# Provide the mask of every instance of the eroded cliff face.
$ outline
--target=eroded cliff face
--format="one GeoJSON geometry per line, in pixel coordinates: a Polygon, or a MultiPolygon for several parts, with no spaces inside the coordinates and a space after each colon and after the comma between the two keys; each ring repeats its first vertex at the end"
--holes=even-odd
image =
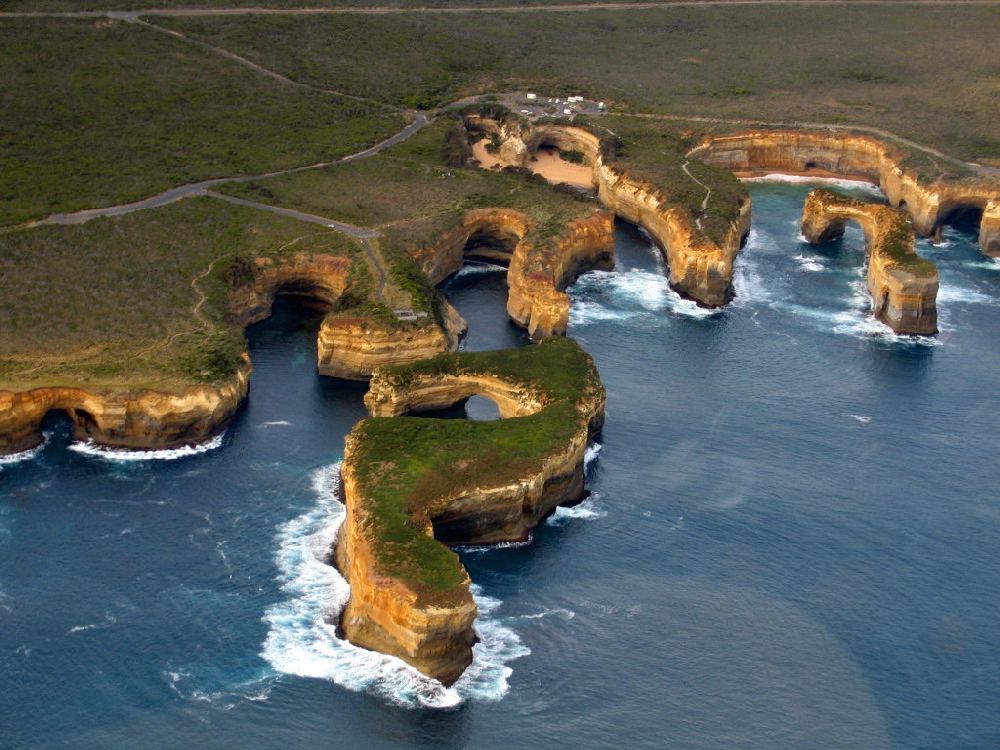
{"type": "Polygon", "coordinates": [[[529,240],[519,243],[512,257],[507,277],[509,290],[507,308],[510,318],[527,329],[533,339],[565,334],[568,324],[570,305],[569,295],[564,291],[580,274],[590,270],[611,270],[614,266],[614,234],[613,217],[608,211],[598,211],[585,218],[568,223],[559,234],[544,244],[535,245],[529,240]]]}
{"type": "Polygon", "coordinates": [[[478,116],[466,118],[469,128],[497,134],[501,139],[500,159],[503,164],[530,168],[532,156],[541,145],[551,145],[563,150],[580,151],[593,170],[593,181],[601,201],[611,212],[642,227],[650,234],[663,254],[669,268],[671,286],[681,294],[707,306],[722,306],[732,298],[733,262],[750,227],[750,202],[746,201],[720,245],[710,241],[697,228],[697,221],[687,208],[671,202],[669,195],[662,188],[628,174],[613,164],[606,164],[601,151],[600,138],[584,128],[550,123],[528,126],[503,124],[478,116]]]}
{"type": "Polygon", "coordinates": [[[456,350],[467,326],[464,320],[450,304],[442,302],[443,325],[428,317],[403,324],[389,324],[377,319],[335,314],[328,315],[322,321],[317,340],[317,367],[320,374],[344,379],[367,380],[379,366],[390,364],[403,364],[427,358],[443,352],[456,350]]]}
{"type": "Polygon", "coordinates": [[[510,239],[514,247],[508,258],[496,257],[492,260],[509,262],[507,278],[509,290],[507,309],[512,320],[526,328],[533,339],[565,334],[568,323],[570,301],[564,290],[581,274],[590,270],[610,270],[614,265],[613,216],[605,211],[596,211],[589,216],[567,223],[555,236],[538,238],[532,218],[521,211],[502,208],[474,209],[465,213],[460,224],[441,235],[432,245],[413,249],[410,254],[436,285],[462,267],[470,238],[486,234],[510,239]]]}
{"type": "MultiPolygon", "coordinates": [[[[412,531],[450,545],[521,540],[557,505],[580,499],[584,491],[584,455],[589,438],[598,431],[603,421],[605,394],[591,365],[591,382],[584,384],[572,407],[525,381],[486,372],[429,372],[407,375],[402,381],[377,370],[365,401],[373,417],[393,417],[414,411],[445,407],[475,395],[485,395],[497,402],[504,420],[548,414],[565,425],[565,440],[533,461],[518,460],[515,467],[493,464],[476,475],[475,482],[463,481],[460,475],[481,458],[470,445],[470,455],[451,466],[428,466],[428,472],[453,472],[457,478],[443,482],[416,481],[416,493],[406,501],[412,531]]],[[[336,563],[351,585],[351,597],[340,622],[346,636],[357,645],[397,656],[429,676],[451,685],[471,662],[476,608],[469,589],[469,579],[464,569],[447,589],[431,591],[400,576],[385,573],[385,541],[379,538],[380,513],[385,513],[372,482],[391,480],[398,467],[380,462],[372,468],[365,453],[365,422],[348,437],[342,471],[346,517],[336,546],[336,563]],[[378,473],[380,479],[362,478],[363,466],[378,473]]],[[[461,568],[456,556],[452,563],[461,568]]]]}
{"type": "Polygon", "coordinates": [[[825,190],[814,190],[809,193],[803,209],[802,233],[810,243],[825,242],[843,235],[845,221],[854,220],[861,226],[866,238],[868,253],[867,285],[871,296],[874,314],[897,333],[927,335],[937,333],[936,299],[939,286],[939,275],[936,266],[916,255],[913,228],[901,211],[883,205],[866,203],[825,190]]]}
{"type": "Polygon", "coordinates": [[[962,206],[982,209],[983,215],[979,238],[979,245],[986,254],[1000,256],[1000,184],[983,179],[957,183],[921,181],[915,171],[904,166],[905,154],[886,143],[870,136],[831,132],[754,129],[732,134],[709,136],[689,155],[745,175],[772,172],[803,175],[828,173],[846,178],[863,179],[879,185],[893,206],[905,209],[910,215],[917,230],[927,236],[935,235],[952,210],[962,206]]]}
{"type": "MultiPolygon", "coordinates": [[[[133,388],[41,387],[19,392],[0,390],[0,455],[23,451],[41,443],[40,424],[49,410],[65,410],[72,420],[77,438],[112,447],[131,449],[161,449],[202,442],[224,425],[235,413],[247,392],[250,367],[248,354],[244,365],[232,376],[219,384],[191,386],[177,393],[133,388]]],[[[347,318],[331,313],[322,323],[318,338],[318,370],[322,375],[365,380],[378,365],[409,362],[456,349],[466,324],[450,305],[443,305],[443,325],[428,317],[391,326],[369,318],[347,318]]],[[[274,258],[257,258],[248,277],[229,291],[227,314],[234,324],[245,326],[270,316],[275,294],[283,289],[299,292],[333,306],[350,285],[351,259],[338,256],[302,253],[274,258]]]]}
{"type": "Polygon", "coordinates": [[[20,392],[0,391],[0,455],[14,453],[35,447],[42,442],[41,424],[47,412],[64,409],[74,423],[75,438],[108,446],[129,449],[159,449],[199,443],[207,439],[234,415],[247,392],[250,370],[249,357],[234,375],[221,384],[189,387],[178,393],[138,390],[89,389],[69,387],[37,388],[20,392]]]}

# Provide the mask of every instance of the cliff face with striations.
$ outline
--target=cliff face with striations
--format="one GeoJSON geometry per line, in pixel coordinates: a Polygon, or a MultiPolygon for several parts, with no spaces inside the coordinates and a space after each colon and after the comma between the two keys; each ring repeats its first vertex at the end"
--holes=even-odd
{"type": "Polygon", "coordinates": [[[469,589],[469,580],[456,555],[443,545],[522,540],[558,504],[578,500],[583,494],[583,462],[587,441],[602,424],[605,396],[590,358],[571,340],[556,338],[524,349],[437,358],[409,367],[376,371],[366,403],[374,417],[359,424],[348,438],[342,472],[347,515],[337,543],[336,561],[351,586],[351,596],[340,622],[347,637],[358,645],[398,656],[422,672],[449,685],[471,664],[476,608],[469,589]],[[403,413],[451,405],[478,393],[496,400],[505,419],[490,423],[398,417],[403,413]],[[552,379],[569,385],[552,387],[531,377],[550,370],[552,379]]]}
{"type": "Polygon", "coordinates": [[[442,306],[443,326],[430,317],[407,323],[391,324],[374,318],[332,314],[325,317],[321,324],[317,340],[318,371],[321,375],[356,380],[367,380],[378,367],[391,364],[405,364],[457,349],[459,342],[467,327],[465,322],[451,305],[445,302],[442,306]]]}
{"type": "Polygon", "coordinates": [[[233,416],[247,393],[250,365],[247,357],[244,363],[232,377],[220,385],[193,386],[178,393],[167,393],[150,390],[87,389],[71,387],[38,388],[20,392],[0,391],[0,455],[29,449],[42,443],[41,422],[50,410],[65,410],[73,422],[76,438],[114,447],[134,449],[170,448],[204,441],[233,416]]]}
{"type": "MultiPolygon", "coordinates": [[[[205,441],[234,415],[247,392],[251,368],[247,354],[243,365],[229,378],[217,384],[193,385],[178,392],[125,388],[41,387],[23,391],[0,391],[0,455],[23,451],[41,443],[40,424],[50,410],[64,410],[73,421],[76,437],[108,446],[131,449],[160,449],[205,441]]],[[[374,317],[348,318],[333,312],[325,318],[318,336],[318,369],[321,374],[354,379],[365,379],[380,365],[413,361],[456,349],[465,324],[456,311],[445,303],[442,310],[443,325],[430,318],[387,324],[374,317]]],[[[245,326],[270,316],[275,294],[281,291],[298,292],[333,306],[350,286],[351,259],[340,256],[302,253],[274,258],[257,258],[244,279],[229,291],[226,313],[234,325],[245,326]]]]}
{"type": "Polygon", "coordinates": [[[585,218],[570,222],[551,240],[534,244],[529,239],[518,244],[511,260],[508,275],[509,292],[507,306],[508,313],[513,320],[527,329],[533,339],[564,334],[568,325],[570,298],[564,290],[582,273],[589,270],[611,270],[614,266],[614,228],[612,215],[605,211],[598,211],[585,218]]]}
{"type": "Polygon", "coordinates": [[[593,170],[593,181],[601,201],[613,213],[641,226],[650,234],[663,253],[669,268],[671,286],[680,293],[706,306],[722,306],[732,297],[733,262],[750,227],[750,202],[745,201],[721,243],[712,242],[698,230],[697,221],[688,208],[672,202],[665,186],[658,186],[629,174],[614,162],[606,163],[599,137],[587,129],[570,125],[547,123],[532,125],[500,123],[474,115],[465,118],[470,129],[493,133],[501,138],[500,156],[502,163],[531,168],[531,158],[541,145],[550,145],[563,150],[580,151],[593,170]]]}
{"type": "Polygon", "coordinates": [[[845,221],[852,220],[860,225],[865,235],[868,252],[867,282],[875,315],[898,333],[930,335],[937,332],[936,298],[939,286],[938,270],[934,264],[920,258],[915,252],[913,228],[901,211],[879,204],[866,203],[825,190],[814,190],[809,193],[803,209],[802,232],[808,241],[814,243],[825,242],[843,235],[845,221]]]}
{"type": "Polygon", "coordinates": [[[561,227],[551,236],[541,236],[533,220],[525,213],[510,208],[473,209],[465,213],[460,224],[445,232],[433,245],[413,249],[410,254],[435,285],[462,267],[472,237],[493,237],[496,245],[507,244],[514,248],[509,254],[494,252],[488,259],[509,263],[507,279],[509,290],[507,309],[512,320],[525,327],[534,340],[566,333],[570,302],[565,290],[581,273],[594,269],[609,270],[614,266],[613,218],[607,211],[597,211],[586,217],[569,222],[561,227]]]}
{"type": "Polygon", "coordinates": [[[802,175],[826,173],[874,182],[880,186],[892,205],[905,209],[911,216],[917,230],[927,236],[935,234],[951,212],[957,208],[968,207],[983,210],[978,244],[989,255],[1000,256],[1000,184],[982,178],[959,182],[922,182],[915,171],[905,167],[903,153],[884,142],[869,136],[829,132],[770,130],[749,130],[733,134],[710,136],[689,154],[705,161],[741,173],[777,172],[802,175]]]}

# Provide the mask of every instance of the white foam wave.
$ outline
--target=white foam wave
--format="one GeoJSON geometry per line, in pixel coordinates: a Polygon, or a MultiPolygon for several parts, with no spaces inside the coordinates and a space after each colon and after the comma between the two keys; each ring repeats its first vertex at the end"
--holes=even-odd
{"type": "Polygon", "coordinates": [[[90,630],[101,628],[105,628],[116,623],[118,619],[109,613],[105,615],[104,620],[96,623],[92,623],[84,625],[73,626],[67,631],[67,635],[69,635],[90,630]]]}
{"type": "Polygon", "coordinates": [[[49,435],[45,433],[42,444],[31,449],[8,455],[0,456],[0,472],[4,465],[11,465],[33,459],[39,455],[44,448],[48,441],[49,435]]]}
{"type": "Polygon", "coordinates": [[[602,444],[594,442],[587,446],[584,456],[584,472],[588,471],[593,463],[597,460],[602,449],[602,444]]]}
{"type": "Polygon", "coordinates": [[[507,680],[512,671],[507,662],[531,653],[514,631],[491,616],[500,602],[471,587],[480,613],[475,625],[480,640],[474,647],[474,661],[451,688],[425,676],[396,657],[362,649],[337,636],[336,621],[349,596],[349,585],[330,562],[331,551],[346,512],[339,500],[339,463],[316,470],[311,479],[318,502],[313,508],[279,527],[276,560],[281,573],[282,589],[291,597],[268,608],[263,618],[269,627],[262,651],[263,658],[278,672],[332,681],[351,690],[368,692],[403,707],[451,708],[469,699],[500,700],[509,688],[507,680]]]}
{"type": "Polygon", "coordinates": [[[927,336],[897,334],[888,326],[877,319],[868,311],[858,308],[851,310],[835,310],[805,306],[787,302],[776,302],[773,306],[813,322],[818,328],[838,334],[864,339],[874,339],[887,343],[908,346],[937,346],[941,344],[940,340],[927,336]]]}
{"type": "Polygon", "coordinates": [[[667,278],[662,274],[645,271],[593,271],[582,275],[571,288],[572,302],[569,318],[572,324],[583,325],[604,320],[620,320],[657,313],[666,312],[683,317],[702,319],[719,315],[721,311],[701,307],[693,301],[682,297],[670,287],[667,278]]]}
{"type": "Polygon", "coordinates": [[[818,184],[866,192],[884,198],[884,194],[877,184],[869,181],[827,177],[800,175],[792,175],[780,173],[771,173],[761,176],[740,178],[742,182],[751,183],[776,183],[799,184],[818,184]]]}
{"type": "Polygon", "coordinates": [[[262,422],[259,426],[259,428],[282,427],[288,426],[292,426],[292,422],[285,420],[278,420],[274,421],[268,421],[262,422]]]}
{"type": "Polygon", "coordinates": [[[547,609],[537,613],[521,615],[519,619],[541,619],[550,616],[557,616],[565,620],[569,620],[574,618],[576,613],[571,610],[563,608],[558,608],[554,609],[547,609]]]}
{"type": "Polygon", "coordinates": [[[76,442],[70,445],[69,449],[82,454],[116,462],[128,462],[158,460],[175,460],[205,453],[216,449],[222,446],[225,433],[220,433],[206,442],[198,444],[183,446],[173,449],[151,450],[131,450],[117,449],[99,445],[90,440],[83,442],[76,442]]]}
{"type": "Polygon", "coordinates": [[[470,261],[466,261],[462,268],[455,274],[453,278],[462,278],[472,276],[491,274],[508,271],[505,267],[497,264],[482,262],[470,261]]]}
{"type": "Polygon", "coordinates": [[[993,271],[1000,271],[1000,258],[993,258],[983,261],[969,262],[965,264],[967,267],[993,271]]]}
{"type": "Polygon", "coordinates": [[[953,286],[949,284],[944,284],[939,287],[937,301],[943,303],[997,304],[997,300],[993,297],[987,294],[971,289],[953,286]]]}
{"type": "Polygon", "coordinates": [[[770,294],[765,285],[762,277],[754,263],[744,256],[738,259],[734,269],[733,284],[735,295],[733,305],[739,307],[770,301],[770,294]]]}
{"type": "Polygon", "coordinates": [[[802,271],[813,272],[825,271],[825,266],[819,258],[801,255],[793,256],[802,271]]]}
{"type": "Polygon", "coordinates": [[[591,520],[605,517],[608,512],[599,505],[600,495],[596,492],[590,494],[584,501],[572,506],[558,506],[548,517],[545,522],[548,526],[560,526],[572,520],[591,520]]]}
{"type": "Polygon", "coordinates": [[[850,417],[857,421],[865,424],[870,423],[872,419],[870,416],[853,414],[846,415],[850,417]]]}

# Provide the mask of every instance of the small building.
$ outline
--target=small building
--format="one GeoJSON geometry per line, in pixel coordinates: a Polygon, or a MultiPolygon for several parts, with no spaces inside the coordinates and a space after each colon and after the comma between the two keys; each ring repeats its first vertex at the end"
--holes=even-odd
{"type": "Polygon", "coordinates": [[[529,101],[534,101],[537,99],[537,95],[534,93],[530,92],[526,94],[526,99],[529,101]]]}

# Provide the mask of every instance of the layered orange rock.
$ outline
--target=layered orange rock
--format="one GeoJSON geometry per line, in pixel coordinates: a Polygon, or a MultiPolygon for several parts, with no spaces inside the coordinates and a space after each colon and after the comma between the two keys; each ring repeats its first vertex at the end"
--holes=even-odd
{"type": "Polygon", "coordinates": [[[411,253],[433,283],[439,283],[461,268],[468,256],[508,264],[508,314],[535,339],[564,334],[568,323],[570,302],[565,290],[581,273],[594,269],[609,270],[614,266],[613,220],[610,213],[599,210],[556,227],[540,227],[527,213],[503,208],[473,209],[465,213],[460,223],[443,234],[432,244],[412,249],[411,253]]]}
{"type": "Polygon", "coordinates": [[[20,392],[0,391],[0,455],[14,453],[35,447],[42,442],[41,424],[47,413],[53,410],[64,410],[72,421],[76,438],[110,446],[139,449],[169,448],[204,441],[233,417],[246,394],[250,370],[249,358],[233,376],[221,384],[192,386],[177,393],[170,393],[147,389],[132,390],[96,389],[73,387],[42,387],[20,392]]]}
{"type": "Polygon", "coordinates": [[[915,169],[907,165],[907,155],[903,150],[871,136],[841,132],[762,129],[754,129],[729,134],[708,136],[689,155],[746,175],[773,172],[797,175],[823,175],[865,180],[878,184],[893,206],[904,209],[912,218],[917,231],[928,236],[937,234],[952,212],[963,207],[982,211],[979,244],[984,253],[1000,257],[1000,182],[982,177],[969,176],[961,179],[923,180],[915,169]]]}
{"type": "MultiPolygon", "coordinates": [[[[34,447],[42,442],[41,423],[49,411],[63,410],[73,422],[76,439],[127,449],[159,449],[203,442],[234,416],[247,392],[251,368],[248,354],[244,351],[241,363],[229,374],[214,382],[162,390],[146,387],[57,386],[0,391],[0,455],[18,452],[34,447]]],[[[443,323],[428,315],[400,321],[390,309],[378,315],[362,307],[362,315],[333,311],[324,319],[318,338],[318,369],[321,374],[354,379],[366,378],[378,364],[413,361],[456,348],[465,323],[446,302],[440,310],[443,323]]],[[[352,258],[318,253],[298,253],[244,261],[231,280],[224,311],[231,325],[242,327],[269,317],[277,292],[299,293],[334,309],[352,285],[352,258]]]]}
{"type": "Polygon", "coordinates": [[[602,203],[615,214],[642,227],[649,233],[663,253],[669,269],[671,286],[680,293],[706,306],[723,306],[732,296],[733,262],[749,229],[750,203],[748,197],[743,201],[720,241],[713,241],[701,230],[699,217],[693,215],[690,207],[672,199],[669,186],[655,185],[643,176],[633,173],[618,161],[609,145],[611,134],[599,134],[593,130],[568,124],[552,123],[527,124],[514,118],[500,121],[473,114],[465,119],[470,130],[491,134],[500,139],[498,158],[501,164],[531,168],[533,157],[543,145],[581,154],[593,172],[593,184],[602,203]]]}
{"type": "Polygon", "coordinates": [[[936,298],[939,286],[938,269],[934,264],[921,258],[916,254],[913,228],[902,211],[884,205],[864,202],[839,195],[828,190],[813,190],[808,195],[803,209],[802,233],[810,243],[822,243],[843,235],[846,220],[855,221],[860,225],[865,235],[868,252],[867,286],[871,295],[874,314],[899,334],[933,334],[937,332],[936,298]]]}
{"type": "Polygon", "coordinates": [[[351,597],[340,621],[345,634],[353,643],[401,658],[425,674],[451,685],[471,662],[476,608],[469,589],[470,581],[457,556],[446,545],[520,540],[559,504],[581,499],[585,447],[603,421],[605,393],[590,357],[572,339],[550,338],[537,345],[506,351],[443,355],[417,364],[376,370],[366,401],[373,417],[360,422],[348,437],[342,471],[347,515],[337,542],[336,563],[351,585],[351,597]],[[495,399],[503,418],[493,423],[398,416],[405,413],[448,406],[476,394],[495,399]]]}

